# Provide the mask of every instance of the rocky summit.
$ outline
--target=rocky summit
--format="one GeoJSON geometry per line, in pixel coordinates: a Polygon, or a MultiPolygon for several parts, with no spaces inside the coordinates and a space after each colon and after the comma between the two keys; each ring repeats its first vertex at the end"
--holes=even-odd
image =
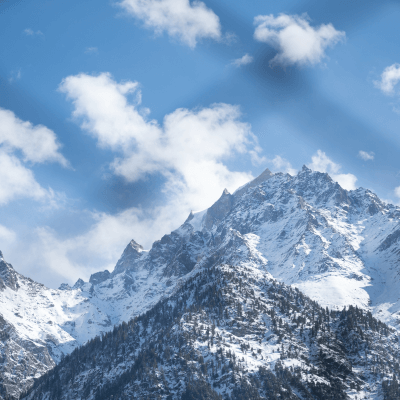
{"type": "Polygon", "coordinates": [[[304,168],[295,176],[267,171],[232,194],[226,190],[210,209],[191,214],[179,228],[156,241],[148,251],[133,240],[127,246],[112,272],[102,271],[92,275],[88,283],[79,278],[74,287],[64,284],[54,291],[21,275],[0,257],[0,396],[4,399],[174,399],[399,399],[399,300],[400,208],[383,202],[373,192],[362,188],[347,192],[327,175],[304,168]]]}

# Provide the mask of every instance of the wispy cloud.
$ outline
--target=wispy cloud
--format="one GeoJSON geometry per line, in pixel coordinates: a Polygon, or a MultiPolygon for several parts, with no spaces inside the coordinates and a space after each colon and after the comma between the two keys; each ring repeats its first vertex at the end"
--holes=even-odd
{"type": "Polygon", "coordinates": [[[284,158],[278,155],[277,155],[271,160],[267,160],[267,162],[272,164],[273,166],[273,170],[279,172],[283,172],[287,173],[291,175],[296,175],[297,171],[295,168],[293,168],[290,162],[284,158]]]}
{"type": "Polygon", "coordinates": [[[374,154],[373,152],[369,152],[369,153],[362,150],[360,150],[357,156],[365,161],[374,160],[374,154]]]}
{"type": "Polygon", "coordinates": [[[256,27],[254,34],[254,38],[259,41],[267,43],[277,49],[278,53],[271,61],[271,65],[282,64],[280,65],[305,64],[318,64],[325,56],[325,51],[327,47],[332,46],[345,39],[345,32],[336,30],[332,24],[323,24],[318,27],[312,27],[306,14],[301,16],[297,15],[291,15],[281,14],[275,18],[273,15],[259,15],[253,20],[256,27]]]}
{"type": "Polygon", "coordinates": [[[85,50],[85,54],[94,54],[98,53],[98,48],[96,47],[87,47],[85,50]]]}
{"type": "Polygon", "coordinates": [[[349,173],[345,174],[340,173],[341,168],[342,169],[341,165],[336,163],[329,158],[322,150],[318,150],[316,154],[312,156],[312,163],[308,165],[309,168],[316,171],[327,173],[345,189],[350,190],[356,189],[356,185],[357,177],[354,175],[349,173]]]}
{"type": "Polygon", "coordinates": [[[400,81],[400,64],[396,63],[385,68],[381,75],[381,79],[378,81],[374,81],[374,85],[382,91],[385,95],[391,95],[395,94],[395,87],[400,81]]]}
{"type": "Polygon", "coordinates": [[[30,28],[25,28],[27,29],[24,29],[23,33],[28,36],[43,36],[44,34],[39,30],[35,31],[30,28]]]}
{"type": "Polygon", "coordinates": [[[154,30],[157,35],[166,32],[170,36],[178,39],[183,43],[194,48],[199,40],[203,38],[221,39],[221,28],[218,16],[201,1],[193,1],[192,3],[187,0],[123,0],[118,4],[130,14],[143,22],[146,27],[154,30]]]}
{"type": "Polygon", "coordinates": [[[234,65],[237,67],[240,67],[244,65],[247,65],[253,62],[253,57],[246,53],[245,55],[240,58],[233,60],[232,63],[234,65]]]}
{"type": "Polygon", "coordinates": [[[21,73],[21,68],[19,68],[19,69],[11,71],[11,72],[10,76],[8,80],[11,84],[12,83],[20,79],[21,79],[22,74],[21,73]]]}

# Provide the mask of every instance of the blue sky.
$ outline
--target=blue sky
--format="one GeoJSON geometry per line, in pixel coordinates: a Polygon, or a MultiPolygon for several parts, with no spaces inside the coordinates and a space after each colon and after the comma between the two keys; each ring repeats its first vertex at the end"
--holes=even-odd
{"type": "Polygon", "coordinates": [[[188,0],[60,1],[12,1],[0,3],[0,247],[6,257],[20,272],[52,287],[89,276],[91,272],[113,267],[131,237],[146,247],[182,223],[191,210],[201,210],[211,205],[226,187],[232,191],[267,168],[293,174],[305,164],[314,169],[329,173],[346,188],[367,187],[387,201],[398,203],[400,198],[400,44],[399,37],[400,3],[393,1],[355,1],[350,3],[321,1],[207,1],[192,4],[188,0]]]}

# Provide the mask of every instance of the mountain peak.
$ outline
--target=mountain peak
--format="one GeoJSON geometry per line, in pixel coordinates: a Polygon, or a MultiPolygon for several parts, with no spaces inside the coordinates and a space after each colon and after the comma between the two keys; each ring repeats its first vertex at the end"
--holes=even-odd
{"type": "Polygon", "coordinates": [[[221,196],[207,211],[204,222],[205,229],[211,229],[214,223],[221,221],[224,217],[231,209],[233,205],[233,195],[230,194],[225,188],[221,196]]]}
{"type": "Polygon", "coordinates": [[[72,289],[68,283],[63,283],[59,286],[58,290],[70,290],[72,289]]]}
{"type": "Polygon", "coordinates": [[[141,257],[143,251],[143,247],[134,240],[132,239],[129,244],[125,248],[121,257],[118,261],[114,270],[113,275],[117,274],[123,271],[132,266],[132,265],[137,259],[141,257]]]}
{"type": "Polygon", "coordinates": [[[3,261],[4,259],[2,251],[0,249],[0,261],[3,261]]]}
{"type": "Polygon", "coordinates": [[[309,173],[313,172],[312,171],[308,166],[304,165],[303,166],[301,172],[309,173]]]}
{"type": "Polygon", "coordinates": [[[271,178],[274,175],[267,167],[261,174],[254,179],[238,189],[234,192],[235,199],[239,198],[244,192],[250,188],[257,186],[263,182],[271,178]]]}
{"type": "MultiPolygon", "coordinates": [[[[5,287],[6,286],[10,287],[12,290],[17,291],[19,287],[17,274],[15,270],[13,269],[12,265],[4,261],[3,257],[0,258],[0,289],[5,287]]],[[[2,252],[1,255],[2,256],[2,252]]]]}
{"type": "Polygon", "coordinates": [[[77,289],[82,288],[82,287],[85,283],[80,277],[75,284],[74,283],[73,289],[77,289]]]}
{"type": "Polygon", "coordinates": [[[126,248],[124,252],[131,248],[137,252],[139,252],[143,251],[143,249],[142,245],[138,244],[135,240],[132,239],[126,248]]]}

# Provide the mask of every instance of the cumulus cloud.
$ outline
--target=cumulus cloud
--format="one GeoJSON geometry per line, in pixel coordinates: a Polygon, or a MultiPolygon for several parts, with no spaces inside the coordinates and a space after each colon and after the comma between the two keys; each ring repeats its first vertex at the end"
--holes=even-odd
{"type": "Polygon", "coordinates": [[[51,230],[42,230],[38,236],[42,243],[38,248],[47,242],[48,265],[64,265],[63,269],[70,279],[87,274],[89,270],[86,266],[95,265],[96,270],[103,268],[113,268],[125,245],[133,238],[146,247],[166,233],[178,227],[186,218],[191,210],[201,210],[210,206],[219,198],[224,188],[233,191],[253,178],[251,173],[231,171],[224,161],[239,154],[256,159],[260,151],[249,124],[242,122],[239,107],[227,104],[214,104],[209,107],[190,110],[181,108],[165,116],[161,125],[148,117],[148,110],[142,111],[140,107],[141,96],[138,82],[117,83],[108,73],[95,76],[83,74],[66,77],[59,87],[73,103],[73,115],[79,122],[82,128],[96,139],[100,147],[110,149],[117,155],[110,166],[112,171],[130,181],[136,181],[156,172],[165,176],[165,183],[161,190],[165,197],[162,205],[148,209],[130,208],[117,215],[96,214],[93,227],[81,236],[66,240],[58,238],[51,230]],[[85,264],[85,256],[90,263],[85,264]]]}
{"type": "Polygon", "coordinates": [[[9,154],[0,149],[0,205],[3,205],[16,198],[27,197],[37,200],[42,200],[51,197],[51,193],[40,186],[40,185],[35,179],[33,172],[24,166],[17,157],[9,154]]]}
{"type": "MultiPolygon", "coordinates": [[[[181,108],[165,116],[161,127],[155,120],[148,120],[146,114],[139,109],[141,98],[138,82],[130,82],[116,83],[109,74],[105,73],[96,76],[82,74],[66,77],[59,87],[74,104],[73,116],[81,120],[81,127],[97,139],[100,146],[114,150],[120,155],[112,164],[112,168],[115,173],[124,177],[129,181],[135,181],[150,173],[160,172],[170,179],[170,174],[177,175],[189,186],[196,172],[213,175],[207,178],[208,185],[214,181],[218,184],[231,179],[234,186],[237,179],[242,180],[242,173],[234,173],[229,171],[221,161],[235,152],[244,153],[259,150],[249,124],[240,121],[240,109],[236,106],[225,104],[215,104],[208,108],[189,110],[181,108]],[[135,102],[129,102],[127,95],[135,95],[135,102]]],[[[197,176],[194,181],[199,182],[197,176]]]]}
{"type": "Polygon", "coordinates": [[[18,150],[22,152],[24,160],[36,163],[41,163],[46,161],[57,162],[64,166],[68,165],[67,161],[59,151],[61,147],[54,132],[43,125],[34,125],[28,121],[23,121],[17,117],[12,111],[0,108],[0,145],[3,149],[14,150],[18,150]]]}
{"type": "Polygon", "coordinates": [[[390,66],[386,67],[381,75],[381,79],[378,81],[374,81],[375,86],[381,90],[384,94],[389,95],[393,95],[395,91],[394,90],[395,86],[400,82],[400,64],[396,63],[390,66]]]}
{"type": "Polygon", "coordinates": [[[189,0],[123,0],[119,4],[130,14],[142,21],[146,27],[153,29],[158,35],[165,31],[170,36],[178,39],[185,44],[193,48],[196,46],[198,40],[204,38],[221,39],[221,28],[218,16],[201,1],[193,1],[191,4],[189,0]]]}
{"type": "Polygon", "coordinates": [[[244,65],[247,65],[253,62],[253,57],[246,53],[245,55],[240,58],[233,60],[232,63],[234,65],[237,67],[240,67],[244,65]]]}
{"type": "Polygon", "coordinates": [[[349,173],[347,174],[340,174],[341,165],[334,162],[322,151],[318,150],[316,154],[312,156],[312,163],[307,166],[313,170],[329,174],[333,180],[337,181],[344,189],[348,190],[352,190],[356,189],[356,185],[357,177],[354,175],[349,173]]]}
{"type": "Polygon", "coordinates": [[[56,194],[50,189],[45,189],[36,181],[32,170],[26,167],[23,162],[37,163],[50,162],[58,162],[64,167],[68,166],[68,162],[59,151],[60,145],[57,141],[55,133],[46,127],[41,125],[35,126],[28,121],[23,121],[15,116],[12,111],[0,108],[0,204],[3,205],[16,198],[27,197],[36,200],[43,200],[54,201],[56,194]],[[21,160],[19,155],[23,156],[21,160]]]}
{"type": "Polygon", "coordinates": [[[327,47],[332,46],[345,39],[345,32],[336,30],[332,24],[323,24],[318,27],[314,27],[310,26],[308,15],[291,15],[281,14],[275,18],[273,15],[260,15],[254,18],[255,27],[254,38],[259,41],[269,44],[277,49],[278,53],[271,61],[271,65],[278,64],[286,65],[297,64],[301,65],[308,64],[317,64],[324,58],[327,47]]]}
{"type": "Polygon", "coordinates": [[[374,158],[374,153],[372,152],[368,152],[370,153],[360,150],[358,154],[359,157],[365,161],[373,160],[374,158]]]}

